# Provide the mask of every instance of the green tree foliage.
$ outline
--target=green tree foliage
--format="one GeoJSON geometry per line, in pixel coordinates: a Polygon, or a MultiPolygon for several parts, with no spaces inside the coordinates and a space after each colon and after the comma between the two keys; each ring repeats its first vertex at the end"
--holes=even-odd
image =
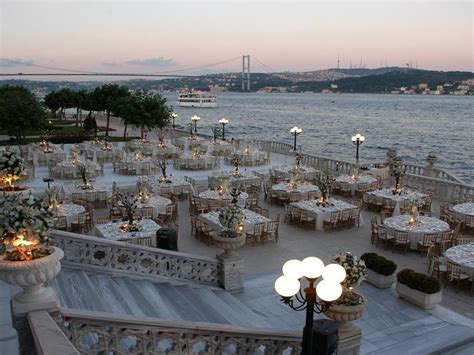
{"type": "Polygon", "coordinates": [[[65,109],[75,107],[75,92],[68,88],[64,88],[57,91],[53,91],[46,95],[44,99],[45,106],[50,109],[53,117],[56,117],[58,109],[60,111],[60,119],[65,115],[65,109]]]}
{"type": "Polygon", "coordinates": [[[74,105],[76,108],[76,127],[80,126],[79,125],[79,120],[82,120],[82,110],[85,109],[87,105],[88,93],[86,90],[80,90],[78,91],[73,91],[73,99],[74,105]]]}
{"type": "Polygon", "coordinates": [[[23,134],[26,130],[39,129],[45,126],[46,113],[41,105],[34,95],[26,88],[15,86],[5,86],[0,88],[0,129],[6,131],[10,134],[15,135],[19,144],[21,144],[23,134]]]}
{"type": "Polygon", "coordinates": [[[131,96],[127,87],[115,84],[105,84],[94,89],[92,93],[92,100],[95,110],[100,111],[106,111],[106,115],[107,120],[106,127],[106,136],[110,135],[108,133],[110,126],[110,118],[112,111],[112,107],[114,106],[114,102],[120,98],[131,96]]]}
{"type": "Polygon", "coordinates": [[[140,112],[140,107],[139,102],[136,97],[136,95],[130,95],[132,96],[122,97],[116,100],[115,101],[112,109],[115,115],[119,116],[122,120],[124,127],[123,137],[126,138],[128,125],[136,125],[137,121],[136,119],[140,112]]]}

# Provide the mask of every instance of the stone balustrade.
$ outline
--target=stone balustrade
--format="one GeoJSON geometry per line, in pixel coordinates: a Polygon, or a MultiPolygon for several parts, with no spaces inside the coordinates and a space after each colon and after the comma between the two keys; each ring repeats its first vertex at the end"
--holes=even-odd
{"type": "Polygon", "coordinates": [[[223,266],[224,262],[215,259],[143,246],[108,240],[90,236],[55,230],[51,233],[50,237],[56,247],[58,247],[64,251],[63,263],[83,268],[108,270],[118,273],[141,275],[151,278],[161,278],[187,282],[199,283],[228,289],[224,283],[223,266]]]}
{"type": "Polygon", "coordinates": [[[59,326],[80,353],[155,354],[193,354],[197,353],[214,354],[252,354],[256,353],[275,354],[297,354],[301,352],[301,333],[295,332],[287,332],[254,328],[245,328],[222,324],[214,324],[180,321],[172,321],[140,317],[114,315],[106,313],[73,310],[67,309],[53,315],[59,326]]]}

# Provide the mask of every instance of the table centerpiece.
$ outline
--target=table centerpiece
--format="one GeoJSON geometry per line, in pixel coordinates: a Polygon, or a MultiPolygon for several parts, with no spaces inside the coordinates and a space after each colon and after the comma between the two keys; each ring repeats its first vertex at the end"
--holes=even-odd
{"type": "Polygon", "coordinates": [[[333,205],[329,200],[329,194],[332,182],[335,180],[328,175],[325,176],[327,177],[321,177],[317,180],[317,184],[320,190],[321,194],[321,196],[319,200],[315,205],[324,207],[328,205],[333,205]]]}
{"type": "Polygon", "coordinates": [[[402,179],[405,174],[405,172],[402,167],[403,167],[403,162],[399,159],[395,159],[395,160],[392,166],[391,174],[395,179],[395,186],[392,192],[393,195],[397,195],[395,194],[401,195],[402,193],[401,181],[402,179]]]}
{"type": "Polygon", "coordinates": [[[232,174],[235,177],[240,177],[241,175],[239,171],[239,166],[240,166],[242,162],[240,157],[239,154],[235,153],[233,153],[230,157],[230,161],[231,163],[234,168],[234,170],[232,174]]]}
{"type": "Polygon", "coordinates": [[[127,218],[127,222],[123,224],[119,227],[123,232],[137,232],[141,230],[141,228],[137,221],[135,220],[134,215],[137,208],[138,198],[132,195],[128,195],[120,192],[117,195],[118,203],[125,211],[127,218]]]}
{"type": "Polygon", "coordinates": [[[92,189],[94,188],[92,184],[88,181],[87,167],[86,163],[80,163],[77,165],[77,169],[82,181],[79,186],[82,190],[87,190],[92,189]]]}

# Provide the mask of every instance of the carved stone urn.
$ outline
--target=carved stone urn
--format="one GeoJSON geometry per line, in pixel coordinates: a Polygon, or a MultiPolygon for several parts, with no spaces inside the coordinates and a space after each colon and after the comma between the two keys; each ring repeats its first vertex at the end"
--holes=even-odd
{"type": "Polygon", "coordinates": [[[240,248],[244,245],[246,240],[246,236],[242,235],[233,237],[222,235],[224,236],[218,235],[214,235],[213,238],[215,245],[225,250],[220,256],[224,258],[228,258],[237,256],[238,255],[233,251],[240,248]]]}
{"type": "Polygon", "coordinates": [[[12,285],[16,285],[22,287],[23,291],[18,293],[14,297],[14,301],[26,310],[30,305],[37,304],[54,303],[57,299],[52,289],[48,287],[44,287],[44,283],[53,279],[60,272],[61,268],[60,260],[65,256],[61,249],[54,247],[50,247],[54,250],[51,254],[37,259],[25,261],[6,261],[3,256],[0,256],[0,280],[12,285]]]}
{"type": "Polygon", "coordinates": [[[355,305],[347,305],[343,304],[335,305],[331,305],[328,310],[323,313],[328,317],[341,323],[338,330],[339,334],[344,333],[349,333],[353,332],[357,329],[355,325],[350,322],[361,318],[363,313],[367,307],[367,300],[364,296],[359,294],[362,300],[361,304],[355,305]]]}

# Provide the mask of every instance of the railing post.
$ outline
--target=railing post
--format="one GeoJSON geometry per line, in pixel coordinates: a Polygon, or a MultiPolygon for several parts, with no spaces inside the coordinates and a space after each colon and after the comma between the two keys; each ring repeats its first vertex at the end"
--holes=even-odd
{"type": "Polygon", "coordinates": [[[239,255],[235,254],[230,257],[225,257],[221,255],[217,255],[217,259],[221,264],[221,278],[220,282],[222,287],[227,291],[231,293],[242,292],[244,288],[242,279],[244,270],[244,260],[239,255]]]}
{"type": "Polygon", "coordinates": [[[424,172],[424,174],[422,175],[430,177],[437,178],[435,168],[434,170],[434,165],[437,161],[438,159],[435,155],[431,154],[429,154],[426,158],[426,162],[429,164],[425,167],[424,172]]]}

